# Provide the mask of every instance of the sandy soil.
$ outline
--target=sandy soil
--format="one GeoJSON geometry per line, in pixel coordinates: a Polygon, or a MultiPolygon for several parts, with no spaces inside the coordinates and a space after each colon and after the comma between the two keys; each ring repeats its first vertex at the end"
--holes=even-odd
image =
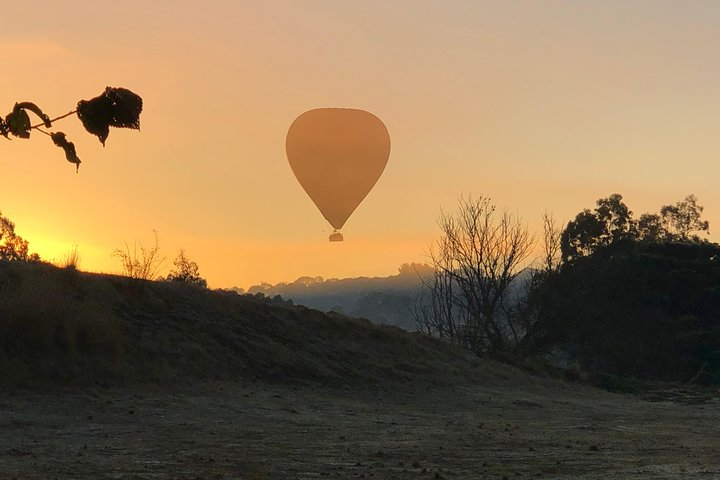
{"type": "Polygon", "coordinates": [[[650,401],[634,396],[622,396],[580,386],[539,379],[530,383],[484,386],[399,385],[358,389],[277,385],[258,383],[220,383],[168,388],[148,387],[135,391],[96,388],[84,392],[0,393],[0,478],[72,479],[77,478],[152,479],[161,478],[214,479],[295,479],[318,478],[432,479],[611,478],[635,479],[720,478],[720,402],[709,398],[697,404],[670,400],[650,401]]]}

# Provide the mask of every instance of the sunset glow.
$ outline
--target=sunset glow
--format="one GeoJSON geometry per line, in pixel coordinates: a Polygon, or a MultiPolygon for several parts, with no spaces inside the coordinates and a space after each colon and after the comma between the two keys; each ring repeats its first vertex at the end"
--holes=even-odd
{"type": "Polygon", "coordinates": [[[2,115],[10,111],[16,101],[34,101],[53,118],[74,109],[77,101],[99,95],[106,86],[125,87],[143,96],[141,131],[113,129],[104,148],[74,116],[56,124],[75,144],[82,164],[78,173],[46,136],[33,132],[31,139],[0,140],[0,158],[3,163],[0,211],[14,221],[18,231],[44,259],[59,261],[77,244],[83,270],[119,273],[120,266],[111,251],[134,241],[151,244],[156,229],[167,266],[182,247],[212,287],[246,286],[262,282],[292,281],[301,275],[335,277],[391,275],[401,263],[425,261],[428,246],[439,234],[436,221],[441,209],[454,209],[461,194],[485,195],[523,217],[536,230],[545,210],[566,221],[601,197],[618,192],[637,215],[695,194],[704,207],[713,242],[720,240],[720,190],[715,186],[720,170],[720,58],[715,51],[720,39],[720,4],[712,1],[452,1],[339,2],[335,1],[97,2],[77,1],[4,4],[0,43],[2,115]],[[382,118],[392,138],[392,152],[382,177],[343,227],[344,243],[328,243],[331,228],[294,178],[284,151],[288,126],[304,111],[325,106],[364,109],[382,118]]]}

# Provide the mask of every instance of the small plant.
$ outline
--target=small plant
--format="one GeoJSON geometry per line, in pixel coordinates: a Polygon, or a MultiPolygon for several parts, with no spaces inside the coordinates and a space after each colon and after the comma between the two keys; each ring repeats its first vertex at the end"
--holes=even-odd
{"type": "Polygon", "coordinates": [[[167,277],[168,281],[184,283],[196,286],[203,288],[207,288],[207,281],[200,276],[198,266],[196,262],[190,260],[185,254],[184,250],[181,249],[174,262],[175,269],[171,270],[167,277]]]}
{"type": "Polygon", "coordinates": [[[78,250],[77,245],[73,245],[72,249],[66,254],[60,266],[65,269],[70,270],[78,270],[79,265],[80,261],[80,256],[78,250]]]}
{"type": "Polygon", "coordinates": [[[125,250],[121,249],[117,249],[113,251],[112,256],[119,259],[122,265],[124,275],[136,281],[152,280],[156,278],[157,274],[165,260],[165,257],[160,258],[159,251],[159,244],[157,231],[153,229],[154,237],[154,243],[152,248],[147,249],[138,241],[134,241],[132,251],[126,241],[125,246],[125,250]]]}

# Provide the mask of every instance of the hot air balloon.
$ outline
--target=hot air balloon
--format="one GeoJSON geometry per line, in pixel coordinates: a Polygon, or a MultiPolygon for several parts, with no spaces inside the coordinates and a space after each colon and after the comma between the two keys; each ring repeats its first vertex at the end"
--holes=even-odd
{"type": "Polygon", "coordinates": [[[322,214],[335,230],[329,237],[329,241],[342,241],[343,237],[339,231],[374,186],[385,169],[390,154],[390,137],[386,127],[378,117],[364,110],[341,108],[321,108],[308,111],[297,117],[288,130],[286,141],[286,154],[295,177],[322,214]]]}

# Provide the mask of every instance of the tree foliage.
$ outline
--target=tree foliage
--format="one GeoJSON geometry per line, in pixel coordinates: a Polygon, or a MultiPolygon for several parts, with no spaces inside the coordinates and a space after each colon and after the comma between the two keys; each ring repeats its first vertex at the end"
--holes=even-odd
{"type": "Polygon", "coordinates": [[[414,277],[419,276],[422,278],[427,276],[431,276],[434,272],[433,266],[426,263],[417,263],[413,262],[411,263],[404,263],[398,267],[398,274],[402,276],[410,275],[414,277]]]}
{"type": "Polygon", "coordinates": [[[175,268],[171,270],[167,277],[167,281],[178,282],[203,288],[207,288],[207,281],[199,275],[199,268],[196,262],[192,261],[186,256],[185,252],[181,249],[178,255],[173,262],[175,268]]]}
{"type": "Polygon", "coordinates": [[[52,119],[35,104],[31,102],[22,102],[16,103],[13,109],[4,119],[0,117],[0,134],[8,139],[12,136],[24,139],[29,139],[33,129],[49,136],[55,145],[63,149],[67,161],[74,164],[77,171],[81,162],[77,154],[74,142],[68,141],[65,132],[49,132],[40,127],[51,129],[55,122],[76,113],[83,125],[88,132],[97,136],[104,146],[109,133],[109,127],[140,129],[139,119],[143,105],[141,97],[128,89],[117,87],[106,87],[105,91],[100,95],[89,100],[79,100],[76,110],[52,119]],[[36,125],[32,125],[28,111],[39,117],[42,122],[36,125]]]}
{"type": "Polygon", "coordinates": [[[700,237],[694,232],[709,232],[709,222],[701,220],[701,216],[704,208],[697,203],[697,198],[691,194],[675,204],[663,206],[660,211],[660,221],[662,228],[661,234],[668,238],[683,241],[700,241],[700,237]]]}
{"type": "Polygon", "coordinates": [[[4,216],[0,213],[0,261],[38,261],[40,257],[36,254],[30,254],[28,248],[28,241],[15,233],[15,224],[8,218],[4,216]]]}
{"type": "Polygon", "coordinates": [[[582,210],[561,234],[562,261],[557,269],[544,269],[534,276],[529,299],[530,310],[535,320],[530,343],[536,352],[563,351],[591,372],[676,381],[698,380],[720,382],[720,246],[702,239],[697,233],[709,231],[709,223],[701,218],[703,210],[693,194],[672,205],[663,206],[658,213],[645,213],[636,220],[618,194],[598,200],[596,210],[582,210]]]}
{"type": "Polygon", "coordinates": [[[593,253],[597,249],[630,237],[634,231],[634,224],[632,220],[632,213],[622,200],[622,196],[618,194],[613,194],[606,198],[599,199],[596,203],[596,208],[592,211],[586,209],[579,213],[573,221],[569,222],[561,237],[561,249],[563,261],[568,262],[593,253]]]}
{"type": "Polygon", "coordinates": [[[702,240],[698,233],[709,232],[709,223],[701,219],[703,207],[697,203],[696,195],[688,195],[685,199],[674,204],[662,206],[659,213],[644,213],[637,220],[633,217],[633,213],[622,200],[622,195],[613,194],[606,198],[599,199],[594,210],[585,209],[576,215],[574,220],[569,222],[561,237],[562,258],[564,262],[571,262],[594,253],[601,248],[620,242],[637,240],[653,242],[661,241],[680,242],[698,242],[702,240]]]}
{"type": "Polygon", "coordinates": [[[665,239],[667,232],[666,228],[663,225],[661,216],[659,214],[651,213],[644,213],[638,219],[636,227],[636,232],[638,239],[653,242],[661,241],[665,239]]]}

